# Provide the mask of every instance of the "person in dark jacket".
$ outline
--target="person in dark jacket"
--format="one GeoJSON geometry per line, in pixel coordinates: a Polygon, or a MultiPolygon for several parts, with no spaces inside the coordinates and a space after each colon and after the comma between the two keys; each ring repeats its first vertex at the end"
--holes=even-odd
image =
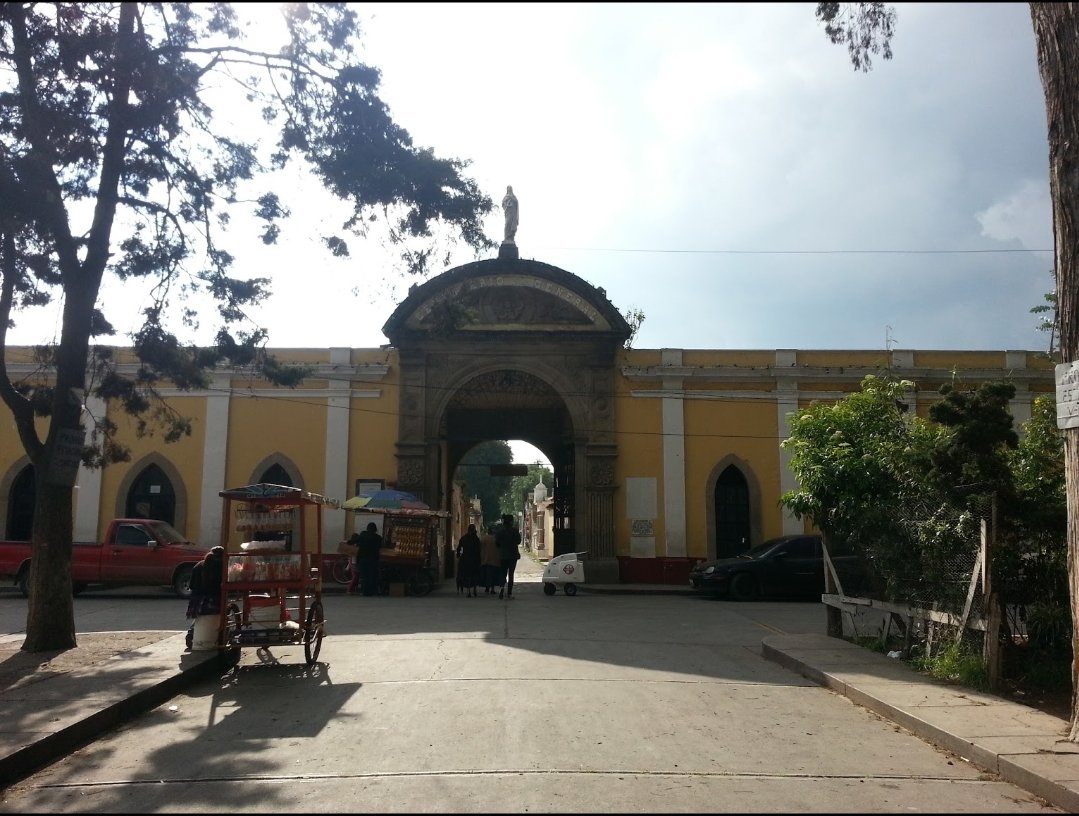
{"type": "Polygon", "coordinates": [[[377,532],[377,525],[373,522],[369,522],[365,530],[356,539],[357,552],[356,569],[362,588],[363,596],[373,596],[378,594],[380,550],[383,542],[382,536],[377,532]]]}
{"type": "Polygon", "coordinates": [[[189,620],[202,615],[220,613],[220,593],[225,561],[225,549],[220,546],[214,546],[202,560],[194,565],[190,581],[191,593],[187,613],[189,620]]]}
{"type": "Polygon", "coordinates": [[[475,525],[470,524],[467,531],[459,541],[456,553],[458,560],[457,568],[460,586],[466,591],[466,595],[470,597],[476,597],[481,567],[481,541],[477,534],[475,525]]]}
{"type": "Polygon", "coordinates": [[[194,632],[194,619],[200,616],[221,613],[220,596],[226,561],[224,547],[214,545],[202,560],[193,565],[190,581],[191,592],[186,617],[192,621],[187,632],[186,642],[188,650],[192,647],[194,632]]]}
{"type": "Polygon", "coordinates": [[[513,526],[513,516],[508,514],[502,516],[502,526],[496,534],[496,543],[500,552],[503,582],[499,592],[499,599],[506,598],[512,600],[513,594],[515,568],[520,556],[519,546],[521,542],[521,537],[519,533],[513,526]]]}

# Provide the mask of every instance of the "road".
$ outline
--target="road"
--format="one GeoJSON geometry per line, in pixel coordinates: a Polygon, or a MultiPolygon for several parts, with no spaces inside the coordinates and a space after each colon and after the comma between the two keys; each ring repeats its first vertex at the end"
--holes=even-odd
{"type": "MultiPolygon", "coordinates": [[[[760,639],[770,633],[823,632],[825,611],[819,604],[775,603],[739,604],[694,597],[581,594],[543,596],[537,566],[524,558],[516,600],[459,597],[450,581],[425,598],[369,598],[326,595],[328,633],[319,662],[308,670],[300,649],[275,647],[267,653],[245,648],[238,670],[197,687],[8,790],[0,812],[741,812],[1056,812],[1020,789],[1000,781],[760,656],[760,639]]],[[[173,597],[130,591],[77,599],[77,625],[182,629],[184,604],[173,597]]],[[[17,620],[19,597],[0,597],[0,622],[17,620]]]]}

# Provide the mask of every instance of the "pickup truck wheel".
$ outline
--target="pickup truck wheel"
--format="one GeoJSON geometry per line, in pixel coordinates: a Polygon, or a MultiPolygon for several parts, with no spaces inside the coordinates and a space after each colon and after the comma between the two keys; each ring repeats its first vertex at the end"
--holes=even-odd
{"type": "Polygon", "coordinates": [[[173,587],[176,593],[180,598],[189,599],[192,594],[191,585],[192,567],[186,566],[180,568],[176,574],[173,583],[173,587]]]}
{"type": "Polygon", "coordinates": [[[27,568],[22,570],[17,579],[17,584],[21,595],[25,598],[29,598],[29,569],[27,568]]]}

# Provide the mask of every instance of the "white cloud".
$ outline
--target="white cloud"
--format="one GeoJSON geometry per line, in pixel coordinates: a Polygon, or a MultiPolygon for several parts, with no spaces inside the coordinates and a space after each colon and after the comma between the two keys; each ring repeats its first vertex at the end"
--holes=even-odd
{"type": "Polygon", "coordinates": [[[1024,179],[1018,188],[975,215],[982,229],[982,235],[1001,242],[1018,241],[1024,249],[1050,249],[1054,246],[1051,226],[1052,214],[1047,180],[1024,179]]]}

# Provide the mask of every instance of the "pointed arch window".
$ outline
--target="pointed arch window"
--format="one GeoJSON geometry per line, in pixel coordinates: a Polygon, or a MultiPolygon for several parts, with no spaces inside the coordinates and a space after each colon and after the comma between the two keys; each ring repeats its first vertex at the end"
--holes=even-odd
{"type": "Polygon", "coordinates": [[[32,535],[33,514],[35,503],[35,471],[33,465],[27,465],[19,473],[12,482],[8,504],[8,517],[6,521],[6,537],[10,540],[21,541],[30,540],[32,535]]]}
{"type": "Polygon", "coordinates": [[[133,518],[149,518],[162,520],[175,525],[176,507],[176,498],[173,484],[162,468],[155,464],[151,464],[142,470],[132,483],[126,502],[126,516],[133,518]]]}
{"type": "Polygon", "coordinates": [[[750,506],[749,487],[745,476],[738,467],[730,464],[720,475],[715,486],[715,512],[716,558],[733,557],[745,552],[750,548],[751,541],[750,506]]]}

